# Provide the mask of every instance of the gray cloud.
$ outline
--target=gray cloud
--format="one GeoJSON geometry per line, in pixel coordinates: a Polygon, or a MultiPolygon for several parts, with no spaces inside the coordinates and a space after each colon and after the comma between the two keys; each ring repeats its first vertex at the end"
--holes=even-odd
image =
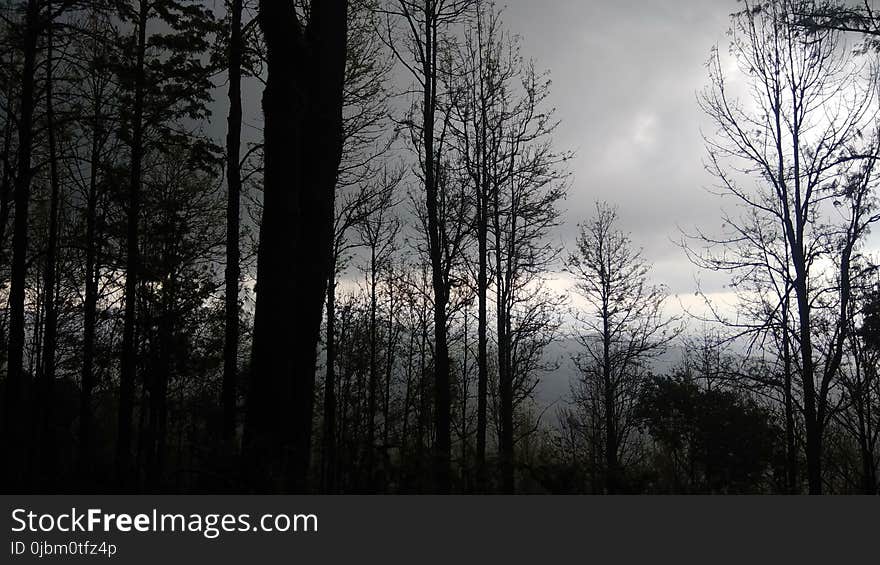
{"type": "Polygon", "coordinates": [[[563,239],[571,242],[578,222],[591,214],[594,200],[606,200],[620,206],[621,225],[645,251],[646,257],[655,263],[655,276],[677,293],[694,290],[693,269],[680,249],[671,241],[680,238],[676,226],[690,228],[698,224],[710,228],[718,224],[720,201],[703,189],[713,181],[703,168],[704,146],[700,131],[712,132],[697,104],[696,95],[707,84],[706,62],[713,44],[725,45],[730,13],[739,7],[733,0],[657,2],[634,0],[555,0],[548,2],[513,0],[507,3],[505,20],[511,29],[522,36],[524,54],[535,59],[539,67],[549,69],[553,80],[551,101],[561,122],[555,140],[559,147],[573,149],[578,154],[569,167],[574,177],[567,203],[566,223],[561,229],[563,239]]]}

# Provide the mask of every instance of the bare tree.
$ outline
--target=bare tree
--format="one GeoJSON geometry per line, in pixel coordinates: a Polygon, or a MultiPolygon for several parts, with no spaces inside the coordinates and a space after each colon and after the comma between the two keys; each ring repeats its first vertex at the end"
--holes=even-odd
{"type": "Polygon", "coordinates": [[[677,317],[664,317],[663,308],[667,295],[664,287],[652,285],[649,280],[650,267],[643,258],[640,250],[634,248],[628,235],[617,228],[617,210],[604,203],[597,203],[595,217],[580,226],[576,251],[570,255],[567,264],[569,272],[575,277],[577,291],[586,300],[587,308],[577,317],[582,328],[576,338],[583,351],[574,357],[574,362],[584,376],[587,394],[599,394],[598,410],[602,417],[605,466],[605,488],[607,493],[616,493],[625,488],[621,457],[634,426],[632,414],[645,375],[650,369],[649,362],[663,353],[668,345],[680,332],[677,317]]]}
{"type": "Polygon", "coordinates": [[[475,16],[469,20],[462,42],[453,48],[445,79],[452,96],[450,129],[460,165],[468,184],[474,212],[472,229],[477,248],[475,283],[478,307],[477,488],[486,489],[486,443],[488,380],[488,291],[494,281],[501,428],[499,445],[504,491],[511,492],[514,487],[514,410],[522,391],[528,395],[535,382],[524,383],[536,376],[533,372],[516,373],[517,354],[529,348],[518,347],[553,326],[552,315],[537,323],[536,313],[549,314],[556,299],[543,291],[539,280],[558,252],[544,239],[558,220],[557,202],[564,196],[564,176],[559,167],[570,155],[554,151],[549,139],[558,124],[544,104],[549,92],[549,79],[521,56],[519,40],[504,29],[500,11],[490,2],[477,2],[475,16]]]}
{"type": "Polygon", "coordinates": [[[348,264],[349,253],[361,243],[349,233],[381,205],[389,203],[385,197],[388,186],[375,180],[388,178],[387,153],[397,134],[389,127],[391,118],[388,105],[391,94],[387,87],[393,61],[376,29],[380,22],[376,1],[362,1],[350,3],[347,56],[343,98],[343,148],[334,200],[334,230],[326,304],[325,344],[326,368],[324,380],[322,458],[322,484],[325,490],[334,491],[336,487],[337,460],[336,427],[336,295],[339,276],[348,264]]]}
{"type": "Polygon", "coordinates": [[[399,61],[406,67],[420,88],[414,113],[419,116],[408,121],[419,158],[419,174],[424,190],[424,224],[432,275],[434,318],[434,370],[435,420],[436,434],[434,452],[435,489],[440,493],[449,492],[451,483],[450,469],[451,453],[451,418],[450,367],[447,334],[449,292],[450,288],[449,276],[457,246],[456,237],[446,237],[443,219],[443,190],[449,185],[443,172],[446,141],[446,125],[438,125],[438,111],[441,102],[440,57],[448,30],[471,10],[474,0],[389,0],[384,11],[387,21],[388,43],[399,61]],[[403,29],[395,38],[396,23],[403,29]]]}
{"type": "Polygon", "coordinates": [[[92,7],[79,27],[86,33],[78,34],[71,54],[82,62],[74,68],[71,84],[78,86],[71,93],[81,111],[82,121],[74,138],[68,177],[76,187],[84,204],[85,227],[83,237],[83,267],[84,295],[82,307],[82,364],[80,376],[78,467],[81,480],[87,485],[93,480],[94,458],[94,410],[93,401],[96,384],[96,355],[98,344],[98,327],[103,235],[106,231],[106,222],[102,217],[103,204],[107,199],[111,165],[118,157],[120,141],[114,134],[113,121],[119,117],[112,109],[113,100],[119,95],[119,86],[108,69],[119,36],[107,11],[92,7]]]}
{"type": "MultiPolygon", "coordinates": [[[[808,34],[801,25],[801,14],[810,13],[817,4],[808,0],[778,0],[758,5],[747,3],[744,10],[734,15],[731,52],[749,89],[750,103],[741,102],[730,87],[721,57],[716,50],[710,62],[711,86],[701,98],[703,108],[718,128],[716,134],[707,140],[709,170],[717,177],[719,192],[733,198],[746,217],[777,230],[782,239],[775,257],[759,261],[757,268],[778,268],[781,259],[780,294],[786,306],[789,280],[795,303],[791,313],[792,335],[799,356],[809,489],[812,494],[822,493],[822,433],[829,416],[829,398],[836,383],[849,328],[846,314],[851,297],[850,280],[853,254],[875,218],[869,196],[874,177],[874,159],[877,149],[874,121],[877,114],[871,77],[842,45],[841,33],[826,28],[808,34]],[[832,328],[823,337],[817,331],[822,314],[832,316],[820,326],[832,328]],[[834,266],[831,277],[821,264],[828,259],[834,266]],[[756,181],[754,189],[745,181],[749,176],[756,181]]],[[[760,245],[750,245],[756,234],[753,221],[733,221],[730,232],[713,240],[724,248],[747,241],[747,248],[760,250],[760,245]]],[[[753,269],[756,265],[748,259],[739,262],[743,269],[753,269]]]]}
{"type": "MultiPolygon", "coordinates": [[[[367,264],[365,268],[366,280],[369,296],[369,353],[368,410],[366,450],[366,472],[370,486],[375,485],[376,421],[379,398],[379,332],[378,307],[379,279],[383,271],[387,271],[390,267],[401,225],[393,210],[395,203],[395,187],[399,184],[403,171],[395,172],[386,170],[380,182],[380,199],[372,212],[366,215],[360,223],[356,226],[360,240],[368,255],[367,264]]],[[[392,344],[388,342],[386,347],[391,348],[392,344]]]]}

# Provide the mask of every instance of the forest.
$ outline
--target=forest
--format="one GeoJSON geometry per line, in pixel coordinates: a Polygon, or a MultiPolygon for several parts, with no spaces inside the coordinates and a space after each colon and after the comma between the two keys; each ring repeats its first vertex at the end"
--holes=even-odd
{"type": "Polygon", "coordinates": [[[684,262],[725,281],[726,302],[695,284],[689,308],[655,274],[651,257],[627,227],[628,208],[591,196],[591,181],[571,170],[578,149],[560,143],[551,72],[525,49],[529,28],[509,26],[504,5],[479,0],[0,0],[0,489],[8,493],[879,494],[880,482],[880,260],[872,230],[880,218],[880,14],[866,3],[813,0],[719,1],[728,28],[718,28],[692,107],[709,123],[700,160],[714,183],[681,190],[711,193],[724,217],[710,226],[668,226],[684,262]],[[566,378],[564,397],[546,401],[547,382],[566,378]],[[586,194],[591,207],[566,207],[573,194],[586,194]]]}

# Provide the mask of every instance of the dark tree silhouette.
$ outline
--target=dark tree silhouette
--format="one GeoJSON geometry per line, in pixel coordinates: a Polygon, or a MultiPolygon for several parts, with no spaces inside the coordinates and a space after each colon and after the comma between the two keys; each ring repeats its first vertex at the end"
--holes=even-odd
{"type": "Polygon", "coordinates": [[[664,451],[659,457],[667,460],[657,466],[661,472],[657,485],[663,492],[684,493],[702,492],[711,493],[754,493],[766,488],[765,477],[774,452],[777,433],[772,424],[769,412],[730,391],[701,389],[691,380],[676,378],[655,378],[650,380],[639,400],[637,415],[653,439],[664,451]]]}
{"type": "MultiPolygon", "coordinates": [[[[732,53],[753,94],[759,109],[752,111],[738,102],[728,85],[719,54],[715,52],[710,62],[711,87],[704,93],[701,105],[718,127],[717,137],[707,139],[710,171],[719,179],[719,190],[734,197],[747,212],[744,220],[729,224],[731,233],[703,239],[726,248],[765,249],[764,236],[749,219],[757,217],[757,226],[774,225],[786,242],[764,260],[775,270],[780,256],[784,261],[779,279],[787,320],[789,286],[794,296],[794,337],[799,355],[809,488],[811,494],[822,494],[822,435],[830,415],[832,390],[838,378],[849,328],[846,315],[851,297],[851,270],[853,254],[876,218],[869,198],[878,143],[876,132],[865,138],[862,131],[872,132],[877,112],[872,103],[872,93],[863,86],[861,66],[841,49],[840,32],[824,29],[812,34],[804,33],[800,14],[810,13],[816,4],[808,0],[778,0],[756,9],[747,2],[745,10],[734,15],[732,53]],[[835,265],[834,303],[819,303],[813,298],[822,292],[821,274],[815,266],[822,256],[831,259],[835,265]],[[750,191],[734,173],[744,168],[761,177],[760,190],[750,191]],[[826,313],[832,317],[826,323],[817,323],[826,313]],[[819,327],[832,328],[822,336],[819,327]],[[843,214],[840,221],[835,207],[843,214]]],[[[735,269],[725,257],[707,263],[718,269],[735,269]]],[[[747,272],[754,264],[754,256],[737,262],[747,272]]]]}
{"type": "Polygon", "coordinates": [[[130,146],[131,154],[127,209],[125,309],[122,350],[120,365],[120,394],[116,457],[116,468],[117,480],[121,487],[126,487],[130,475],[132,436],[132,419],[137,359],[135,328],[137,279],[139,267],[138,225],[140,212],[141,171],[144,149],[143,135],[146,43],[149,14],[149,4],[147,0],[140,0],[135,16],[136,39],[134,49],[135,62],[133,68],[134,80],[130,146]]]}
{"type": "Polygon", "coordinates": [[[96,384],[96,351],[97,347],[98,305],[100,290],[100,252],[102,236],[106,231],[100,223],[100,204],[107,196],[107,163],[112,160],[108,155],[113,144],[110,123],[112,119],[110,104],[120,92],[110,72],[111,54],[116,47],[118,38],[106,11],[93,6],[85,15],[84,32],[73,47],[74,56],[84,61],[78,72],[74,72],[72,84],[80,84],[82,89],[74,92],[84,115],[81,129],[81,155],[77,153],[75,158],[83,162],[86,169],[73,180],[83,194],[85,223],[84,237],[84,283],[82,345],[82,365],[80,373],[79,425],[77,466],[79,479],[86,485],[94,483],[93,395],[96,384]]]}
{"type": "Polygon", "coordinates": [[[628,235],[617,228],[617,211],[608,205],[599,203],[593,218],[581,225],[577,241],[577,249],[567,260],[567,269],[575,276],[578,292],[587,301],[587,308],[578,319],[583,327],[578,334],[578,343],[584,351],[573,358],[584,379],[583,400],[596,402],[601,421],[605,464],[605,488],[608,493],[619,493],[624,487],[621,457],[634,424],[633,412],[650,360],[662,354],[670,343],[680,332],[675,317],[664,317],[662,309],[666,298],[666,289],[649,284],[648,275],[650,267],[632,243],[628,235]]]}
{"type": "Polygon", "coordinates": [[[313,2],[304,14],[291,3],[263,0],[259,6],[259,21],[267,51],[267,82],[262,101],[265,120],[263,213],[260,230],[251,378],[245,436],[245,461],[251,489],[306,491],[310,460],[315,370],[322,308],[327,286],[333,236],[333,196],[341,158],[343,90],[346,58],[348,1],[340,0],[313,2]]]}
{"type": "Polygon", "coordinates": [[[451,459],[451,384],[448,340],[449,262],[444,260],[444,252],[448,250],[441,215],[442,170],[445,140],[445,126],[438,127],[438,111],[441,97],[440,64],[444,35],[452,25],[466,15],[474,4],[473,0],[398,0],[389,2],[386,11],[388,18],[388,42],[400,62],[405,65],[420,86],[419,96],[414,113],[418,113],[418,118],[410,121],[414,140],[419,150],[420,170],[424,191],[425,223],[434,297],[434,359],[435,429],[434,463],[435,489],[441,493],[448,493],[451,487],[450,463],[451,459]],[[393,36],[393,25],[399,22],[403,30],[400,40],[406,47],[396,48],[398,39],[393,36]]]}
{"type": "MultiPolygon", "coordinates": [[[[3,425],[7,441],[7,458],[13,461],[26,461],[27,427],[23,425],[27,412],[25,401],[23,396],[25,376],[23,370],[25,339],[25,317],[24,306],[26,290],[28,239],[28,225],[32,168],[34,109],[36,97],[36,62],[39,37],[42,31],[41,6],[39,0],[28,0],[26,7],[22,45],[23,64],[21,69],[20,96],[18,123],[18,149],[13,197],[15,214],[13,230],[9,304],[9,327],[5,405],[3,425]]],[[[26,465],[7,466],[7,484],[22,485],[26,465]]]]}
{"type": "MultiPolygon", "coordinates": [[[[54,440],[53,410],[58,326],[58,309],[56,291],[56,281],[61,197],[57,132],[58,126],[55,112],[53,68],[56,64],[54,20],[46,23],[45,98],[45,112],[51,192],[50,199],[48,239],[43,280],[45,312],[44,317],[44,330],[38,404],[34,413],[37,418],[32,442],[31,467],[40,470],[42,488],[53,491],[52,474],[46,471],[56,466],[54,459],[57,449],[54,440]]],[[[47,0],[46,10],[51,14],[53,10],[53,2],[47,0]]]]}
{"type": "Polygon", "coordinates": [[[322,489],[333,493],[337,487],[336,379],[336,295],[339,278],[350,259],[349,255],[359,243],[350,237],[350,232],[355,228],[384,201],[385,187],[382,182],[373,182],[382,169],[393,136],[387,135],[390,118],[388,104],[391,94],[386,87],[392,67],[390,58],[376,31],[378,15],[373,1],[359,1],[349,5],[348,47],[346,57],[346,70],[343,100],[343,148],[337,187],[334,197],[334,231],[326,304],[325,345],[326,365],[322,411],[322,489]]]}
{"type": "Polygon", "coordinates": [[[141,266],[139,254],[139,238],[144,160],[149,150],[185,135],[173,128],[175,120],[185,117],[199,118],[205,115],[209,89],[208,74],[201,61],[201,54],[206,52],[212,25],[212,14],[206,8],[178,0],[140,0],[134,5],[124,3],[119,6],[119,17],[132,25],[134,32],[119,71],[129,97],[130,109],[123,119],[126,126],[125,136],[129,149],[129,173],[126,204],[125,303],[119,378],[120,388],[116,458],[117,482],[125,488],[132,477],[132,420],[138,367],[137,320],[137,301],[138,277],[141,266]],[[166,26],[168,31],[147,30],[151,23],[166,26]]]}
{"type": "Polygon", "coordinates": [[[225,323],[223,383],[221,399],[223,407],[222,435],[228,443],[234,440],[236,424],[236,407],[239,341],[240,337],[239,318],[239,288],[241,272],[240,263],[240,217],[242,180],[241,175],[241,136],[242,114],[241,86],[244,43],[242,25],[243,0],[232,0],[229,5],[228,58],[229,85],[228,90],[229,108],[226,145],[227,185],[225,299],[225,323]]]}

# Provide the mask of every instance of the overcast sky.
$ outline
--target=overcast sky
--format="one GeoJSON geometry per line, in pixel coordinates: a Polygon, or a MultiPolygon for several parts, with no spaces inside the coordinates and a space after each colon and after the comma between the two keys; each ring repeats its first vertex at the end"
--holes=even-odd
{"type": "MultiPolygon", "coordinates": [[[[681,239],[676,226],[718,228],[720,200],[704,191],[713,181],[703,168],[704,146],[700,131],[713,131],[697,105],[696,95],[708,84],[706,63],[713,45],[726,46],[730,14],[742,6],[735,0],[688,0],[664,1],[632,0],[508,0],[505,19],[509,28],[522,36],[524,56],[535,58],[539,68],[549,69],[553,81],[551,99],[561,123],[554,139],[559,149],[573,149],[577,156],[570,166],[573,177],[566,208],[566,222],[560,235],[570,242],[578,222],[591,214],[595,199],[617,204],[622,227],[631,233],[635,243],[645,248],[645,257],[655,265],[654,278],[668,285],[673,293],[694,293],[694,271],[679,247],[671,241],[681,239]]],[[[704,275],[700,277],[707,290],[719,291],[718,279],[704,275]]]]}

